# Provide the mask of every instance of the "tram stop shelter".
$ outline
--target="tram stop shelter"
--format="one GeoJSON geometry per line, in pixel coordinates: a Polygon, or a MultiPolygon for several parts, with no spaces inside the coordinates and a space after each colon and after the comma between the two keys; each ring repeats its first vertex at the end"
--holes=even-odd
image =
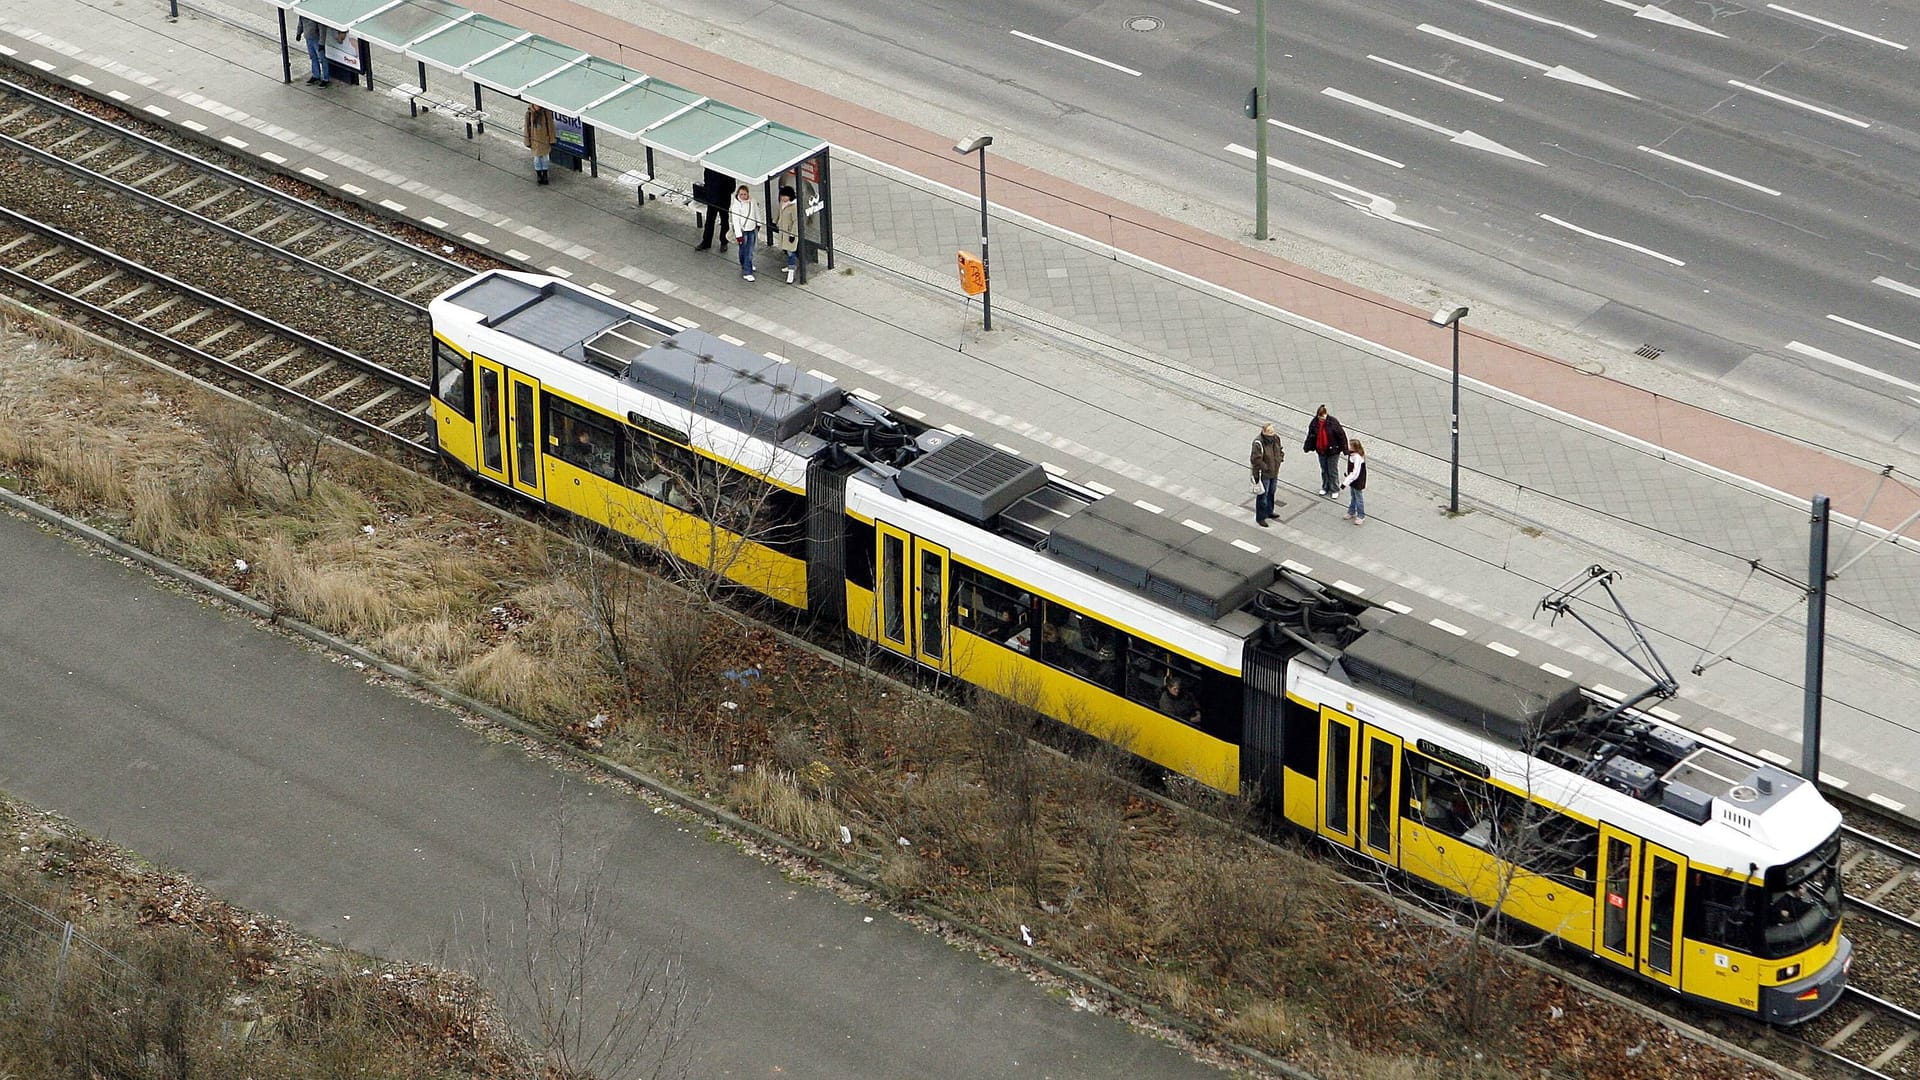
{"type": "Polygon", "coordinates": [[[828,143],[818,137],[445,0],[267,0],[278,9],[284,81],[292,83],[290,15],[330,28],[341,36],[327,49],[330,59],[355,71],[372,90],[372,46],[376,45],[416,62],[417,83],[394,85],[394,96],[408,98],[410,112],[436,111],[483,134],[487,118],[485,91],[549,109],[556,116],[557,149],[585,162],[592,176],[598,177],[600,132],[641,144],[646,161],[637,196],[641,205],[661,193],[691,194],[658,180],[656,151],[700,169],[714,169],[760,190],[769,223],[773,221],[775,182],[791,173],[801,214],[800,280],[819,251],[833,264],[828,143]],[[472,83],[472,103],[439,96],[428,89],[428,68],[472,83]]]}

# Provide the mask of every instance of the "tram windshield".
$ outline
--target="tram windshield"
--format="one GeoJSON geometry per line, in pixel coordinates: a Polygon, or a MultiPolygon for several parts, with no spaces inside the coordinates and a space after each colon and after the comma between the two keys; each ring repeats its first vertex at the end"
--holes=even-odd
{"type": "Polygon", "coordinates": [[[1761,954],[1771,958],[1787,956],[1827,939],[1840,918],[1842,895],[1838,866],[1840,843],[1838,831],[1811,852],[1795,862],[1768,870],[1766,877],[1765,919],[1761,954]]]}

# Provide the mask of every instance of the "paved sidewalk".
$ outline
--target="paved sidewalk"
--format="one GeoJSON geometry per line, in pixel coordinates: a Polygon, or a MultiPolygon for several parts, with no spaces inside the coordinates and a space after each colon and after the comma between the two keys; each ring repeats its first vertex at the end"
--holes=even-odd
{"type": "MultiPolygon", "coordinates": [[[[1868,507],[1874,474],[1835,457],[1470,333],[1466,369],[1483,380],[1464,405],[1465,517],[1444,517],[1446,378],[1433,364],[1449,340],[1412,311],[996,160],[994,184],[1016,208],[1136,249],[1130,256],[999,213],[995,227],[996,309],[1005,327],[985,336],[946,282],[953,249],[973,242],[967,198],[837,152],[834,209],[849,273],[820,276],[807,289],[739,282],[730,262],[692,253],[691,211],[658,203],[636,211],[630,187],[568,174],[536,192],[516,137],[468,141],[441,119],[410,119],[394,99],[337,85],[329,91],[281,85],[278,53],[261,39],[198,16],[166,24],[163,5],[19,0],[10,18],[72,43],[75,7],[87,9],[86,58],[160,75],[141,95],[262,150],[277,140],[290,163],[364,190],[363,201],[407,206],[401,215],[488,237],[494,250],[535,266],[572,265],[614,281],[623,295],[667,296],[830,358],[889,401],[909,393],[1015,431],[1043,447],[1237,519],[1219,527],[1251,543],[1296,542],[1333,578],[1339,563],[1410,594],[1464,608],[1515,635],[1542,637],[1608,663],[1592,641],[1527,619],[1543,592],[1593,562],[1627,570],[1626,597],[1695,701],[1732,717],[1711,724],[1744,747],[1787,759],[1797,752],[1801,643],[1795,618],[1764,632],[1699,679],[1685,674],[1707,648],[1723,646],[1792,594],[1748,569],[1752,557],[1793,575],[1804,571],[1805,508],[1742,477],[1751,472],[1793,491],[1825,490],[1844,508],[1891,526],[1920,499],[1894,482],[1868,507]],[[1271,416],[1297,431],[1313,404],[1325,400],[1372,446],[1377,475],[1364,531],[1303,491],[1315,471],[1297,450],[1287,467],[1286,526],[1277,537],[1246,526],[1243,450],[1254,419],[1271,416]],[[1283,302],[1323,322],[1286,315],[1283,302]]],[[[1906,807],[1920,806],[1920,738],[1911,719],[1920,595],[1915,553],[1886,546],[1838,581],[1830,628],[1827,770],[1834,782],[1906,807]]],[[[964,190],[969,174],[943,140],[559,1],[540,9],[590,28],[599,41],[515,10],[505,16],[683,83],[716,91],[877,157],[884,151],[964,190]]],[[[377,55],[375,74],[411,71],[377,55]]]]}

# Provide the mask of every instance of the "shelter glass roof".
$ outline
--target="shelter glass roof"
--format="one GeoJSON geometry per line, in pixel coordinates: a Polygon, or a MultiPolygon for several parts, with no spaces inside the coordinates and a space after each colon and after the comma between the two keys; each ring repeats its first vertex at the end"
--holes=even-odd
{"type": "Polygon", "coordinates": [[[297,8],[297,13],[338,29],[344,29],[355,20],[366,16],[390,4],[393,0],[290,0],[286,2],[274,1],[284,8],[297,8]]]}
{"type": "Polygon", "coordinates": [[[578,48],[535,34],[527,40],[467,67],[463,72],[467,77],[492,89],[517,96],[529,85],[589,55],[578,48]]]}
{"type": "Polygon", "coordinates": [[[648,80],[644,74],[619,64],[589,56],[585,59],[532,84],[522,91],[522,96],[530,102],[544,105],[563,115],[579,115],[592,105],[618,92],[648,80]]]}
{"type": "Polygon", "coordinates": [[[704,161],[706,165],[751,183],[757,183],[783,172],[794,165],[826,148],[826,141],[774,121],[764,125],[706,155],[704,161]]]}
{"type": "Polygon", "coordinates": [[[447,0],[402,0],[356,23],[352,28],[355,33],[377,44],[396,51],[403,51],[410,44],[471,13],[467,9],[447,0]]]}
{"type": "Polygon", "coordinates": [[[658,80],[647,80],[588,110],[583,117],[586,121],[623,137],[638,139],[653,126],[705,100],[704,95],[658,80]]]}
{"type": "Polygon", "coordinates": [[[666,152],[690,161],[696,161],[711,150],[756,124],[765,124],[764,120],[753,113],[710,99],[646,132],[648,141],[666,152]]]}
{"type": "Polygon", "coordinates": [[[479,59],[532,35],[527,32],[502,21],[483,15],[475,14],[417,41],[405,51],[408,56],[456,74],[479,59]]]}

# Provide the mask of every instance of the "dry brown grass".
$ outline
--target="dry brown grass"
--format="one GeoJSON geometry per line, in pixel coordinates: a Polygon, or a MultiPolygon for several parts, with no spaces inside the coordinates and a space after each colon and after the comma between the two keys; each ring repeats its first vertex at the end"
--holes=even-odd
{"type": "Polygon", "coordinates": [[[738,774],[729,794],[732,803],[742,815],[802,844],[821,845],[837,842],[840,815],[833,805],[808,793],[792,773],[757,764],[738,774]]]}

